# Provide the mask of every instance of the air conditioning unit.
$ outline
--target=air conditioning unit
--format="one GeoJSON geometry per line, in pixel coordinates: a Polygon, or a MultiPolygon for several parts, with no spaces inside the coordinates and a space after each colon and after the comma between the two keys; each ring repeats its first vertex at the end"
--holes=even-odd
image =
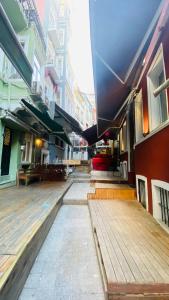
{"type": "Polygon", "coordinates": [[[32,92],[33,94],[37,94],[42,97],[43,97],[43,87],[41,83],[42,82],[37,81],[33,81],[32,84],[32,92]]]}

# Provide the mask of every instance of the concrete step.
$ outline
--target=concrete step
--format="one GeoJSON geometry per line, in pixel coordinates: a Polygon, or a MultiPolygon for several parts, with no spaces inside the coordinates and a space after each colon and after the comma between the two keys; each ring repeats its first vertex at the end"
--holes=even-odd
{"type": "Polygon", "coordinates": [[[78,181],[74,182],[68,191],[65,195],[63,199],[63,204],[66,205],[87,205],[87,194],[95,191],[93,187],[91,187],[89,182],[76,182],[78,181]]]}

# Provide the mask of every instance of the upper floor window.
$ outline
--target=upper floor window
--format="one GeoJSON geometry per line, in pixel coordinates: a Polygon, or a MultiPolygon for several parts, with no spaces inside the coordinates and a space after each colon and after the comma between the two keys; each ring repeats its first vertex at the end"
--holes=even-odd
{"type": "Polygon", "coordinates": [[[126,121],[125,121],[120,131],[120,150],[121,152],[125,152],[127,149],[127,126],[126,121]]]}
{"type": "Polygon", "coordinates": [[[60,29],[59,32],[59,40],[60,46],[63,46],[64,45],[64,41],[65,33],[64,29],[60,29]]]}
{"type": "Polygon", "coordinates": [[[59,77],[60,79],[63,75],[63,56],[57,56],[57,69],[59,77]]]}
{"type": "Polygon", "coordinates": [[[65,16],[65,9],[64,4],[63,2],[60,6],[59,11],[59,17],[61,17],[61,18],[65,16]]]}
{"type": "Polygon", "coordinates": [[[33,81],[37,81],[40,82],[40,65],[38,60],[36,56],[34,56],[34,60],[33,73],[33,81]]]}
{"type": "Polygon", "coordinates": [[[163,56],[163,51],[162,46],[161,46],[152,64],[148,73],[147,79],[148,91],[149,110],[150,124],[150,129],[152,130],[159,126],[162,123],[167,120],[168,116],[167,94],[166,90],[162,91],[157,97],[155,97],[153,92],[166,80],[165,71],[164,61],[163,56]]]}
{"type": "Polygon", "coordinates": [[[138,142],[143,136],[143,103],[142,94],[142,90],[140,90],[136,97],[134,101],[135,111],[135,141],[138,142]]]}

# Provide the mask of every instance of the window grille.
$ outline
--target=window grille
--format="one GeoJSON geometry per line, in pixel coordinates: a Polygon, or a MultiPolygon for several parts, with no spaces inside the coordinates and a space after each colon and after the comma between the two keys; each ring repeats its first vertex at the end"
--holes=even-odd
{"type": "Polygon", "coordinates": [[[168,226],[169,226],[169,191],[162,188],[159,188],[160,201],[159,203],[161,210],[161,217],[163,222],[168,226]]]}

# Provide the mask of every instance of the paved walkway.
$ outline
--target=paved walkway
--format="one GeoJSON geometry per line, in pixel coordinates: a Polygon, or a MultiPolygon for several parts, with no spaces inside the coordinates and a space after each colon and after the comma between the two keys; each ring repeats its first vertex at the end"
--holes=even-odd
{"type": "Polygon", "coordinates": [[[19,300],[99,300],[104,300],[103,290],[101,276],[99,270],[93,238],[88,208],[87,206],[69,205],[61,208],[50,231],[46,240],[37,258],[20,296],[19,300]]]}

